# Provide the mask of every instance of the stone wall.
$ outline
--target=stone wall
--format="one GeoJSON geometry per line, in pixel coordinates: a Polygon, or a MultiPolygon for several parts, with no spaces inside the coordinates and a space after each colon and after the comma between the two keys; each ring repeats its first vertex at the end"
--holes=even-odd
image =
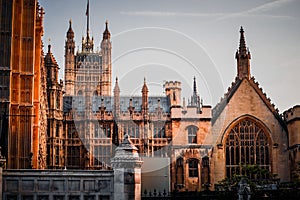
{"type": "Polygon", "coordinates": [[[77,200],[106,200],[113,199],[114,187],[114,175],[113,171],[98,171],[62,170],[4,170],[2,176],[3,188],[3,192],[2,196],[4,200],[77,200]]]}

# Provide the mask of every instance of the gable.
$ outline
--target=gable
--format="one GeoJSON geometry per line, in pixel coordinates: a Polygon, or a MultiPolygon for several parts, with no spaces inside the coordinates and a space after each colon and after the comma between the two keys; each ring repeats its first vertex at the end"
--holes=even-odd
{"type": "Polygon", "coordinates": [[[233,112],[239,112],[245,114],[249,114],[249,111],[261,113],[264,109],[264,112],[272,113],[272,114],[280,124],[285,131],[287,131],[286,125],[281,117],[278,112],[278,109],[276,109],[274,104],[272,104],[270,98],[267,98],[266,94],[263,91],[259,86],[259,84],[255,80],[253,76],[250,80],[246,79],[236,79],[236,81],[232,83],[232,86],[228,90],[221,102],[216,105],[213,109],[212,125],[214,124],[227,105],[231,104],[233,108],[233,112]]]}
{"type": "Polygon", "coordinates": [[[285,124],[283,120],[280,116],[277,111],[263,92],[258,86],[258,83],[254,82],[254,78],[241,80],[237,78],[236,80],[228,90],[221,102],[216,105],[213,110],[212,127],[212,131],[210,135],[205,139],[205,144],[217,144],[221,143],[222,138],[226,131],[226,128],[234,121],[240,117],[248,115],[260,120],[264,125],[270,129],[271,136],[274,143],[281,142],[284,146],[288,145],[287,138],[288,138],[287,133],[288,132],[285,124]]]}

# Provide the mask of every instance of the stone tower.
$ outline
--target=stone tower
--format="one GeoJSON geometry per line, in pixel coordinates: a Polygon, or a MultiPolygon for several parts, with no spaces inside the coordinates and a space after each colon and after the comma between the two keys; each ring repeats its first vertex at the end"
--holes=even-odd
{"type": "Polygon", "coordinates": [[[237,76],[240,80],[241,79],[245,78],[250,79],[250,63],[251,55],[249,50],[247,49],[245,40],[243,27],[241,27],[240,32],[240,40],[239,49],[237,50],[235,58],[237,59],[237,76]]]}
{"type": "Polygon", "coordinates": [[[47,138],[47,154],[48,168],[62,168],[65,166],[64,161],[64,150],[63,146],[64,142],[63,133],[63,113],[62,109],[63,107],[62,103],[63,93],[63,84],[62,80],[58,81],[58,74],[59,68],[57,63],[51,51],[51,45],[48,45],[48,52],[45,57],[44,61],[47,73],[47,94],[48,104],[47,133],[48,137],[47,138]]]}
{"type": "Polygon", "coordinates": [[[66,95],[74,95],[75,74],[74,64],[75,58],[75,49],[74,32],[72,28],[72,22],[70,19],[69,24],[69,28],[67,32],[65,46],[65,89],[66,95]]]}
{"type": "Polygon", "coordinates": [[[300,179],[300,168],[299,170],[300,162],[300,112],[300,105],[296,105],[283,113],[284,119],[287,125],[289,136],[289,149],[291,168],[291,178],[294,182],[295,181],[300,179]]]}
{"type": "Polygon", "coordinates": [[[172,107],[180,107],[181,105],[181,82],[177,81],[166,81],[164,85],[166,95],[169,99],[171,108],[172,107]]]}
{"type": "Polygon", "coordinates": [[[106,21],[106,27],[104,32],[103,33],[103,38],[101,44],[102,63],[102,67],[101,84],[100,83],[101,90],[100,95],[103,96],[111,96],[111,88],[112,82],[111,84],[112,75],[111,56],[111,51],[112,47],[110,39],[111,34],[110,33],[108,29],[108,21],[106,21]]]}

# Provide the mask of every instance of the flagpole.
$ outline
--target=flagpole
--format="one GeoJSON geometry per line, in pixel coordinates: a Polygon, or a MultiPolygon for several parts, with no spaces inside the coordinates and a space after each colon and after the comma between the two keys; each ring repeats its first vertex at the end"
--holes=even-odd
{"type": "Polygon", "coordinates": [[[87,8],[86,12],[87,20],[87,37],[89,37],[89,0],[87,0],[87,8]]]}

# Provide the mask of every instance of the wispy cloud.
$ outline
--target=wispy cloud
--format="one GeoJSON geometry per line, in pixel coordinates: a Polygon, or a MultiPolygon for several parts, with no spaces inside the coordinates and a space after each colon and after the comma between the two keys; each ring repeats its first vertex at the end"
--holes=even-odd
{"type": "Polygon", "coordinates": [[[273,10],[291,2],[295,0],[277,0],[267,3],[258,6],[244,11],[232,13],[213,13],[191,12],[171,12],[165,11],[167,12],[155,11],[146,11],[148,10],[142,11],[121,11],[120,14],[127,15],[136,16],[157,17],[214,17],[218,19],[216,20],[222,20],[230,18],[241,17],[258,17],[273,18],[294,19],[293,17],[286,15],[277,15],[266,13],[267,12],[273,10]]]}
{"type": "Polygon", "coordinates": [[[282,6],[285,4],[295,1],[293,0],[275,0],[277,1],[273,1],[256,7],[248,10],[247,12],[263,12],[271,10],[273,10],[282,6]]]}
{"type": "Polygon", "coordinates": [[[136,16],[144,16],[161,17],[168,17],[177,16],[194,17],[219,17],[225,15],[225,13],[198,13],[180,12],[167,12],[149,11],[131,11],[129,12],[121,11],[120,14],[136,16]]]}
{"type": "Polygon", "coordinates": [[[241,17],[260,17],[273,18],[277,18],[294,19],[293,17],[286,15],[276,15],[268,14],[265,12],[271,11],[284,5],[290,3],[294,1],[295,0],[278,0],[274,1],[260,5],[256,7],[240,12],[233,13],[222,16],[217,19],[218,20],[222,20],[230,18],[241,17]]]}

